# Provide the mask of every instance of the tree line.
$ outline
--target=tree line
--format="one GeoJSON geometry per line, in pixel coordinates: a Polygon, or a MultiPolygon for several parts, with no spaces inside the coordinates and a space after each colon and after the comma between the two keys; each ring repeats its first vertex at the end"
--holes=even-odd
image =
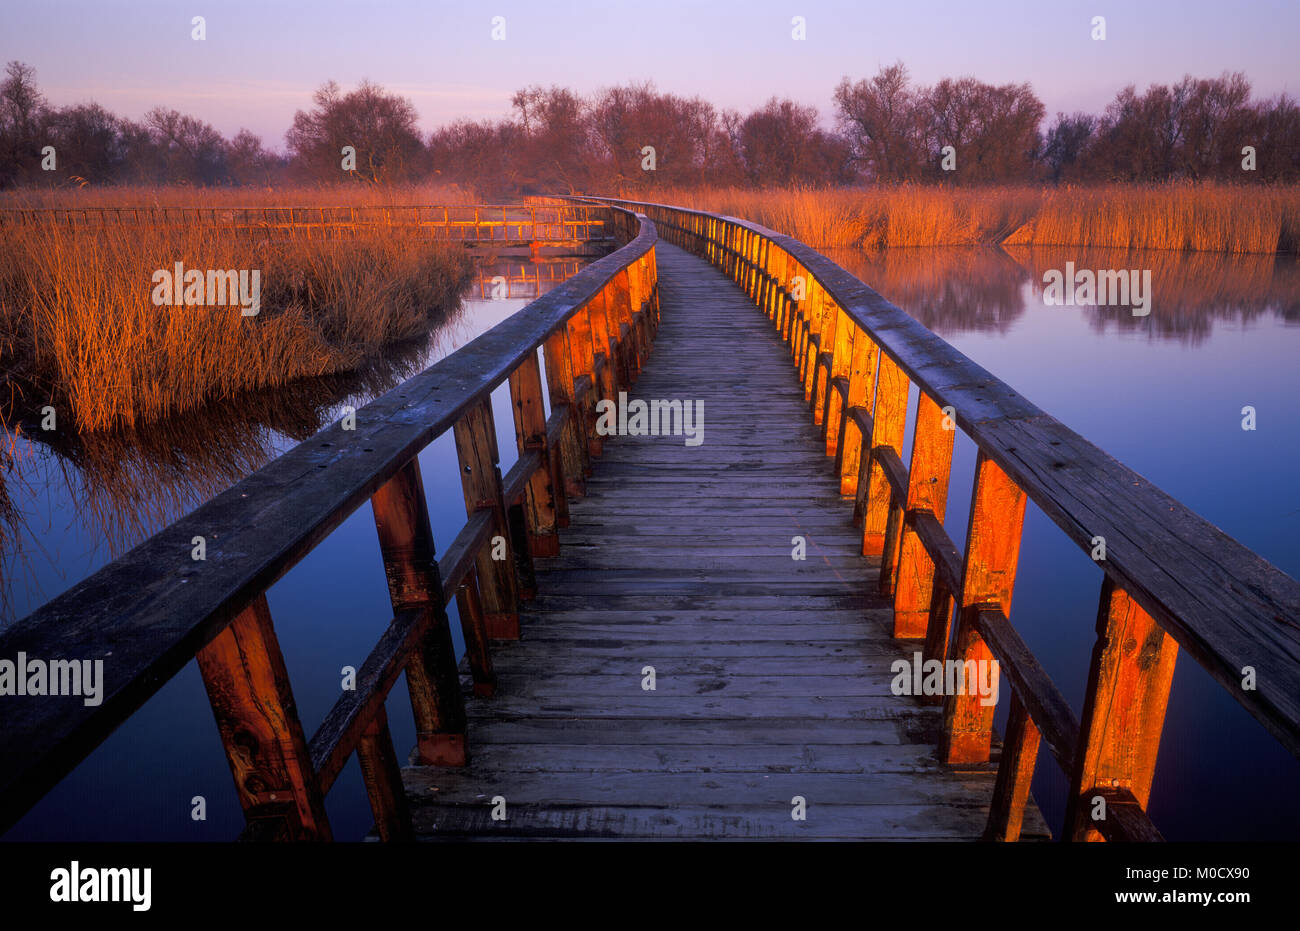
{"type": "Polygon", "coordinates": [[[159,106],[137,121],[115,115],[95,103],[56,107],[45,101],[30,65],[10,61],[0,88],[0,188],[40,184],[155,184],[224,185],[439,182],[459,185],[482,197],[554,191],[626,191],[658,186],[805,186],[907,181],[967,184],[1021,182],[1300,181],[1300,108],[1289,95],[1254,99],[1249,81],[1240,73],[1121,90],[1101,114],[1059,114],[1047,125],[1045,108],[1028,83],[993,85],[967,77],[919,87],[901,63],[883,67],[871,78],[841,81],[833,93],[833,128],[823,127],[817,107],[775,97],[746,114],[693,97],[659,91],[650,82],[612,87],[585,96],[563,87],[528,87],[513,94],[511,116],[497,120],[456,120],[424,135],[413,103],[368,81],[346,93],[332,81],[322,85],[285,134],[283,154],[246,129],[229,138],[198,118],[159,106]]]}

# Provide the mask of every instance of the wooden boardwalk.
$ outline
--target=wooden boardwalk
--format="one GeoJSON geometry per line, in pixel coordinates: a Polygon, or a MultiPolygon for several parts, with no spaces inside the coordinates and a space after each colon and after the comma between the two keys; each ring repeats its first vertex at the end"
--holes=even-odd
{"type": "MultiPolygon", "coordinates": [[[[920,648],[920,642],[892,639],[890,604],[875,594],[879,560],[859,556],[861,539],[809,411],[787,350],[770,323],[730,280],[704,260],[663,242],[657,246],[662,320],[653,352],[630,397],[704,402],[704,444],[691,448],[678,436],[610,437],[561,537],[561,555],[536,562],[539,596],[524,605],[521,640],[495,644],[496,697],[467,699],[470,765],[462,769],[412,766],[402,771],[416,832],[421,839],[593,838],[978,839],[987,821],[999,750],[989,763],[950,768],[936,760],[942,708],[890,693],[890,664],[920,648]],[[807,560],[791,558],[795,536],[806,538],[807,560]],[[806,801],[806,821],[791,817],[796,795],[806,801]],[[492,819],[493,798],[505,798],[505,820],[492,819]],[[653,667],[656,688],[644,691],[645,667],[653,667]]],[[[1031,799],[1022,836],[1045,837],[1047,828],[1031,799]]]]}

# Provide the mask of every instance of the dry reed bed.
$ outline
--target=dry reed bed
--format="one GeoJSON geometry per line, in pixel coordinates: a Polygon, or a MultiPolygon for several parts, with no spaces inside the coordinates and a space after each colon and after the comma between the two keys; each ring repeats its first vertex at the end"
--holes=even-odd
{"type": "Polygon", "coordinates": [[[81,431],[136,426],[251,390],[283,385],[297,378],[354,370],[394,342],[419,336],[454,307],[473,270],[462,249],[411,237],[262,242],[199,226],[110,228],[76,235],[54,225],[38,225],[10,237],[0,252],[0,381],[26,386],[27,403],[51,403],[81,431]],[[261,313],[243,317],[238,306],[155,306],[151,299],[155,270],[170,270],[179,261],[188,269],[260,269],[261,313]]]}
{"type": "Polygon", "coordinates": [[[244,187],[198,189],[182,185],[63,188],[24,188],[0,192],[0,208],[45,208],[187,206],[207,208],[266,207],[340,207],[477,204],[472,193],[454,185],[419,185],[389,186],[358,184],[268,188],[244,187]]]}
{"type": "Polygon", "coordinates": [[[871,249],[918,246],[999,244],[1060,245],[1245,253],[1300,253],[1300,186],[1171,184],[1167,185],[1112,185],[1054,188],[1015,186],[969,188],[910,185],[882,186],[860,189],[664,189],[630,195],[749,219],[819,247],[844,246],[871,249]]]}

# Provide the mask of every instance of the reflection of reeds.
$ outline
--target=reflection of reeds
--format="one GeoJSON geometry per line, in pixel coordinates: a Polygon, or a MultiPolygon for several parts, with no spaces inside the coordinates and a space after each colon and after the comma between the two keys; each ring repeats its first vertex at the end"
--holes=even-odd
{"type": "Polygon", "coordinates": [[[1129,248],[1183,249],[1239,253],[1300,252],[1300,187],[1221,184],[1111,185],[1077,188],[1046,188],[1030,186],[946,187],[903,184],[855,189],[781,189],[753,190],[734,188],[670,189],[655,193],[656,200],[749,219],[818,247],[845,246],[872,249],[906,246],[1008,244],[1080,244],[1129,248]]]}
{"type": "Polygon", "coordinates": [[[204,405],[180,417],[159,419],[140,429],[91,432],[23,430],[0,434],[0,470],[9,462],[0,479],[0,618],[5,615],[18,562],[28,561],[19,543],[22,537],[21,516],[13,497],[32,498],[31,488],[47,489],[57,500],[56,486],[63,485],[91,539],[104,542],[113,558],[272,460],[285,440],[304,441],[334,419],[341,404],[358,406],[413,375],[423,366],[428,339],[394,345],[385,355],[353,373],[300,380],[280,388],[249,392],[221,403],[204,405]],[[41,459],[47,474],[34,474],[34,464],[12,461],[11,446],[29,460],[41,459]],[[5,493],[5,471],[23,486],[12,495],[5,493]],[[35,440],[49,448],[46,452],[36,447],[35,440]]]}
{"type": "Polygon", "coordinates": [[[473,270],[462,249],[406,237],[260,242],[193,225],[174,228],[114,227],[76,235],[53,224],[37,224],[13,233],[0,256],[0,346],[6,349],[0,375],[34,387],[33,395],[67,412],[78,430],[110,429],[151,421],[249,390],[286,384],[296,378],[354,370],[392,341],[417,337],[454,304],[473,270]],[[232,306],[154,306],[150,300],[154,270],[171,268],[179,261],[187,268],[261,270],[261,314],[247,318],[232,306]]]}
{"type": "Polygon", "coordinates": [[[1003,333],[1024,311],[1022,287],[1027,272],[999,248],[986,246],[925,249],[898,249],[875,252],[838,248],[825,250],[828,256],[928,327],[941,335],[967,330],[994,330],[1003,333]]]}
{"type": "Polygon", "coordinates": [[[1122,330],[1142,330],[1157,338],[1173,338],[1196,343],[1210,334],[1214,320],[1249,321],[1270,312],[1288,321],[1300,321],[1300,263],[1294,257],[1273,255],[1225,255],[1209,253],[1052,246],[1009,246],[1006,251],[1027,270],[1035,294],[1043,293],[1043,274],[1049,270],[1064,271],[1068,261],[1077,269],[1151,269],[1150,314],[1135,318],[1129,306],[1090,306],[1083,308],[1093,326],[1101,332],[1112,325],[1122,330]]]}

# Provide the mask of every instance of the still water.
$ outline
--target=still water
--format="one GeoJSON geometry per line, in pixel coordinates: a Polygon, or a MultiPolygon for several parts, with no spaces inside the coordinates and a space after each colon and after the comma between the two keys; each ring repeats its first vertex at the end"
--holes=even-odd
{"type": "MultiPolygon", "coordinates": [[[[896,250],[875,255],[829,250],[828,254],[1027,397],[1294,577],[1300,575],[1300,498],[1291,461],[1300,445],[1300,265],[1294,258],[993,248],[896,250]],[[1137,318],[1126,308],[1045,306],[1042,274],[1069,261],[1079,268],[1151,269],[1151,313],[1137,318]],[[1241,430],[1241,408],[1256,407],[1257,430],[1241,430]]],[[[409,347],[361,378],[314,384],[212,413],[197,431],[194,419],[129,440],[82,442],[69,448],[22,447],[3,477],[0,563],[6,588],[0,619],[24,616],[163,525],[340,416],[342,404],[358,405],[463,344],[527,303],[520,299],[472,300],[425,345],[409,347]]],[[[5,839],[112,839],[229,840],[243,826],[216,728],[195,666],[192,662],[10,831],[5,839]],[[190,819],[194,796],[206,798],[207,821],[190,819]]],[[[1154,821],[1170,839],[1293,839],[1300,827],[1300,765],[1186,655],[1176,673],[1150,807],[1154,821]]],[[[391,612],[371,515],[363,506],[268,592],[268,598],[302,718],[309,736],[338,695],[341,667],[359,665],[386,625],[391,612]]],[[[1031,504],[1027,513],[1011,620],[1078,713],[1082,703],[1101,577],[1096,565],[1031,504]]],[[[465,520],[452,443],[446,435],[420,456],[436,538],[446,546],[465,520]]],[[[355,759],[326,799],[336,838],[360,838],[372,823],[355,759]]],[[[959,432],[946,523],[953,539],[963,541],[976,451],[959,432]]],[[[1066,782],[1045,752],[1039,761],[1033,794],[1056,831],[1061,821],[1066,782]]],[[[493,397],[504,473],[516,455],[506,387],[493,397]]],[[[400,754],[415,742],[401,682],[390,701],[390,725],[400,754]]]]}

